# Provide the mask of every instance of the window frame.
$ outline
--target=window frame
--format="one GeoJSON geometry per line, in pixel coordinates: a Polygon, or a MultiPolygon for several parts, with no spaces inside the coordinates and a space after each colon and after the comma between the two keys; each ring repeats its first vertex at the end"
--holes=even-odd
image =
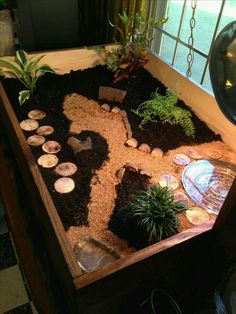
{"type": "MultiPolygon", "coordinates": [[[[184,0],[182,6],[182,10],[178,27],[178,31],[176,36],[170,33],[164,29],[163,25],[158,27],[157,28],[157,32],[158,36],[156,36],[151,46],[151,50],[160,55],[161,50],[164,36],[165,35],[175,41],[175,46],[173,55],[172,60],[170,64],[178,70],[178,69],[175,65],[177,50],[179,45],[182,45],[189,49],[191,48],[197,54],[201,56],[206,59],[204,68],[202,73],[200,82],[197,84],[203,85],[206,75],[209,64],[210,56],[213,45],[218,33],[221,20],[226,1],[227,0],[222,0],[222,1],[216,22],[208,54],[198,49],[193,45],[193,48],[186,42],[181,39],[180,40],[180,36],[182,29],[184,17],[186,10],[186,5],[188,0],[184,0]]],[[[171,0],[159,1],[151,0],[149,8],[149,17],[155,18],[157,20],[167,15],[167,10],[171,0]]]]}

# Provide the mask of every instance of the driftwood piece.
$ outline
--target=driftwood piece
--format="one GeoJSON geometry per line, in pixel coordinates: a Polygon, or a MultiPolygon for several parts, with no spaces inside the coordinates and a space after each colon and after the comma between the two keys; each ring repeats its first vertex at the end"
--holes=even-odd
{"type": "Polygon", "coordinates": [[[119,102],[121,103],[126,95],[126,91],[124,90],[114,88],[110,87],[100,86],[99,89],[99,93],[98,98],[101,99],[105,99],[109,101],[119,102]]]}
{"type": "Polygon", "coordinates": [[[69,137],[67,141],[67,143],[72,149],[74,151],[74,155],[76,155],[80,152],[84,150],[87,150],[92,149],[92,142],[90,137],[87,137],[87,139],[85,141],[77,139],[78,138],[73,137],[69,137]]]}
{"type": "Polygon", "coordinates": [[[127,133],[127,139],[131,139],[132,137],[132,132],[130,124],[128,120],[127,114],[125,110],[121,110],[120,113],[122,117],[123,121],[124,122],[127,133]]]}

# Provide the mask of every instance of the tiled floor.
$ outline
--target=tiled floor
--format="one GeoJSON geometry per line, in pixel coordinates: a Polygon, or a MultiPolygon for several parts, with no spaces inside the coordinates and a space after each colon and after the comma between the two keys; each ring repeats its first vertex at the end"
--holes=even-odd
{"type": "Polygon", "coordinates": [[[37,313],[33,303],[31,302],[29,293],[27,291],[26,285],[20,268],[14,248],[10,233],[7,226],[6,220],[5,220],[3,207],[0,200],[0,314],[21,314],[29,313],[33,314],[37,313]]]}

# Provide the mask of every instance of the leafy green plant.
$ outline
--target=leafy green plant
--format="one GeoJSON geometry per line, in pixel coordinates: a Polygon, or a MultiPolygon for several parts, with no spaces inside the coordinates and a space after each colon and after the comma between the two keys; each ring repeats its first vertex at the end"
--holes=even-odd
{"type": "Polygon", "coordinates": [[[33,57],[30,58],[24,50],[18,50],[16,53],[15,61],[5,57],[0,58],[0,75],[3,75],[5,77],[15,78],[19,80],[28,90],[22,90],[19,94],[19,100],[20,106],[29,98],[31,94],[33,94],[36,88],[36,85],[38,78],[46,73],[55,73],[54,69],[49,66],[50,65],[44,64],[39,64],[40,60],[45,56],[33,57]]]}
{"type": "Polygon", "coordinates": [[[179,225],[177,214],[182,211],[187,209],[184,203],[180,202],[174,202],[174,196],[172,191],[166,187],[164,188],[154,185],[149,189],[141,191],[134,196],[129,204],[129,208],[132,216],[136,219],[137,223],[144,231],[147,237],[150,244],[154,243],[177,233],[179,225]]]}
{"type": "Polygon", "coordinates": [[[191,119],[191,113],[190,111],[177,106],[176,105],[178,100],[178,96],[171,90],[167,89],[165,96],[160,95],[157,90],[151,95],[151,99],[144,102],[139,105],[137,109],[132,112],[136,113],[142,120],[140,126],[141,127],[149,121],[156,122],[168,123],[172,125],[178,124],[182,127],[188,137],[189,136],[194,137],[195,133],[195,128],[193,123],[191,119]]]}
{"type": "Polygon", "coordinates": [[[153,33],[154,29],[159,25],[166,23],[168,19],[164,18],[156,22],[153,18],[146,18],[144,12],[132,14],[128,16],[125,9],[122,14],[118,14],[121,26],[120,27],[111,23],[109,24],[120,34],[120,40],[118,48],[112,51],[109,51],[103,48],[100,49],[100,51],[105,52],[105,60],[109,69],[115,72],[114,78],[114,82],[117,82],[123,79],[127,79],[132,71],[133,72],[136,68],[142,67],[149,61],[147,48],[154,38],[153,33]]]}

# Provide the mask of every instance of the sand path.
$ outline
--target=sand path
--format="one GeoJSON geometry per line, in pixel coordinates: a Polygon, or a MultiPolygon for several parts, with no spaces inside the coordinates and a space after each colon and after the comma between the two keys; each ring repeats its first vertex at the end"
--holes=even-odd
{"type": "MultiPolygon", "coordinates": [[[[137,168],[147,170],[152,176],[152,181],[157,181],[160,175],[164,173],[174,173],[180,180],[183,167],[175,165],[172,161],[173,156],[177,153],[185,153],[187,146],[183,146],[169,152],[161,158],[157,158],[133,148],[126,147],[124,144],[126,140],[126,131],[120,114],[113,113],[102,110],[97,102],[77,94],[72,94],[65,97],[64,102],[64,114],[71,120],[70,133],[78,133],[85,130],[93,131],[97,132],[106,139],[109,147],[109,160],[103,164],[101,168],[97,170],[91,182],[91,200],[88,206],[89,212],[88,220],[90,225],[86,227],[70,227],[67,234],[70,243],[73,247],[79,240],[83,236],[90,235],[102,240],[112,247],[114,247],[120,254],[125,255],[132,253],[134,249],[129,247],[126,241],[120,239],[107,229],[107,224],[110,219],[115,203],[116,195],[115,187],[119,182],[115,175],[118,170],[128,162],[137,165],[137,168]]],[[[221,142],[213,142],[197,146],[205,150],[212,148],[217,148],[223,152],[223,160],[227,161],[236,162],[236,154],[225,144],[221,142]]],[[[193,227],[186,219],[181,219],[181,230],[193,227]]],[[[184,191],[180,182],[179,191],[184,191]]]]}

